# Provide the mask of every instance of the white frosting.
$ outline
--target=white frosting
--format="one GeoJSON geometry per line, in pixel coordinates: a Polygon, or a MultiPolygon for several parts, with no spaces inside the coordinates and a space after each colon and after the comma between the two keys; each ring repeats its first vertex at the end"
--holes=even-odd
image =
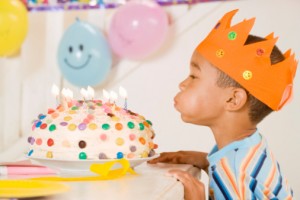
{"type": "Polygon", "coordinates": [[[47,115],[39,115],[37,120],[33,121],[33,128],[32,133],[28,140],[30,147],[28,155],[33,157],[42,158],[49,158],[69,160],[89,159],[90,160],[122,158],[138,158],[152,156],[156,147],[152,140],[154,137],[154,132],[151,126],[151,122],[145,120],[142,116],[106,103],[102,105],[101,101],[92,101],[80,104],[76,101],[66,109],[59,107],[55,110],[50,110],[47,115]],[[122,126],[119,131],[115,126],[122,126]],[[109,124],[109,129],[105,128],[109,124]],[[51,139],[54,143],[51,145],[51,139]]]}

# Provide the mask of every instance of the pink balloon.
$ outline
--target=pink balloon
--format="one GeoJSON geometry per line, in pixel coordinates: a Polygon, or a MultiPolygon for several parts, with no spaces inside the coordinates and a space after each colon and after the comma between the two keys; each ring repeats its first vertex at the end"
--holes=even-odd
{"type": "Polygon", "coordinates": [[[165,40],[167,36],[168,30],[168,17],[165,11],[157,4],[153,2],[130,2],[119,8],[114,15],[111,22],[108,34],[109,42],[114,53],[121,57],[132,59],[141,59],[146,57],[152,53],[159,49],[159,48],[165,40]]]}

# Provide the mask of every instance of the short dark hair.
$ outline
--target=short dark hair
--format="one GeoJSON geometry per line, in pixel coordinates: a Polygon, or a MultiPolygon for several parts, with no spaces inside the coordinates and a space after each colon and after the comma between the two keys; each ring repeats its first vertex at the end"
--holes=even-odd
{"type": "MultiPolygon", "coordinates": [[[[241,85],[226,74],[220,70],[218,68],[219,74],[217,81],[217,85],[220,87],[233,87],[242,88],[247,92],[248,96],[247,102],[249,106],[249,117],[251,122],[254,123],[258,123],[261,121],[268,115],[273,111],[270,107],[265,104],[252,95],[243,87],[241,85]]],[[[271,63],[272,65],[280,62],[284,60],[284,56],[278,48],[277,46],[274,46],[270,56],[271,63]]],[[[257,42],[263,41],[266,39],[257,36],[251,35],[249,35],[245,43],[245,45],[257,42]]]]}

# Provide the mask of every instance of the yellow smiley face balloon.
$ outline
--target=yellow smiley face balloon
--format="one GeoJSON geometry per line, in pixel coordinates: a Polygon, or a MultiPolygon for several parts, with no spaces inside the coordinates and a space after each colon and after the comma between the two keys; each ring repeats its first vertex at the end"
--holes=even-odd
{"type": "Polygon", "coordinates": [[[0,57],[7,56],[11,55],[18,51],[22,44],[26,36],[28,29],[28,23],[27,10],[24,4],[19,0],[0,0],[0,57]]]}

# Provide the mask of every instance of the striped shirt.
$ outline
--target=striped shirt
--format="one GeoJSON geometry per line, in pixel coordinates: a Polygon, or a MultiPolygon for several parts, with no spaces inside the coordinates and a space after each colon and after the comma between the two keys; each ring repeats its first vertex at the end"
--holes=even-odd
{"type": "Polygon", "coordinates": [[[234,200],[270,199],[275,200],[288,199],[292,199],[293,193],[286,180],[282,175],[279,165],[274,158],[272,153],[268,147],[266,141],[257,130],[254,134],[242,140],[231,143],[220,150],[219,151],[216,145],[209,154],[207,159],[210,163],[209,170],[210,181],[209,186],[210,199],[215,199],[219,200],[223,199],[234,200]]]}

